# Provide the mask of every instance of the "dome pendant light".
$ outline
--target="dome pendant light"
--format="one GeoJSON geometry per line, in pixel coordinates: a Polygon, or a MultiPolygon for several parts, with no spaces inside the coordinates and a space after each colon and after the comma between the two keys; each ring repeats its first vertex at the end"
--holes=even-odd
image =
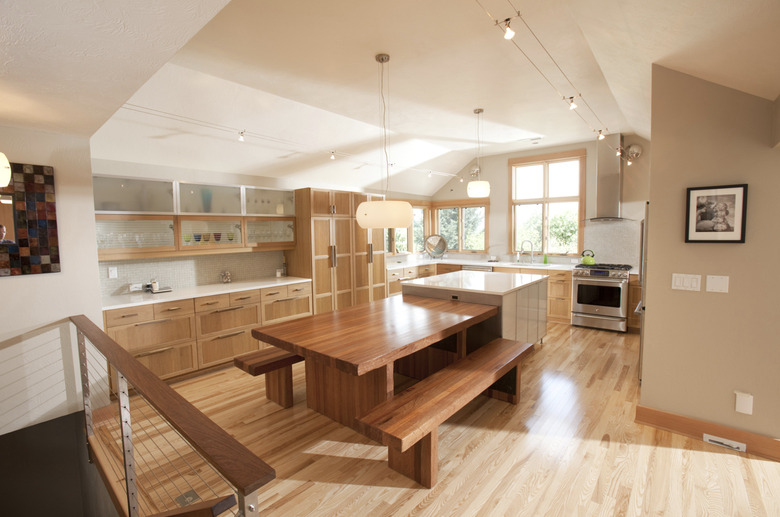
{"type": "Polygon", "coordinates": [[[481,108],[476,108],[474,112],[477,118],[477,133],[478,149],[476,167],[471,173],[472,179],[467,186],[467,194],[469,198],[478,198],[489,197],[490,191],[490,185],[488,181],[481,179],[481,114],[485,111],[481,108]]]}
{"type": "MultiPolygon", "coordinates": [[[[356,210],[356,219],[359,226],[364,229],[377,228],[407,228],[411,226],[413,221],[413,215],[412,206],[406,201],[383,200],[379,201],[368,201],[360,203],[356,210]]],[[[380,65],[380,97],[382,104],[382,147],[386,181],[385,196],[389,194],[390,165],[387,146],[387,103],[384,94],[384,68],[390,57],[386,54],[378,54],[374,57],[380,65]]]]}

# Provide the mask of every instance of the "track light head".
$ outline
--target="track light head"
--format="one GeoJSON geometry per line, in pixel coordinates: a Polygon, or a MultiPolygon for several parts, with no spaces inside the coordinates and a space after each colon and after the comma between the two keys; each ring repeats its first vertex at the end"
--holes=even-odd
{"type": "Polygon", "coordinates": [[[240,142],[244,142],[245,140],[245,130],[241,130],[240,132],[239,130],[239,135],[238,139],[240,142]]]}
{"type": "Polygon", "coordinates": [[[510,24],[510,18],[507,18],[505,21],[504,39],[509,40],[514,39],[512,38],[516,35],[515,31],[511,29],[510,24]]]}

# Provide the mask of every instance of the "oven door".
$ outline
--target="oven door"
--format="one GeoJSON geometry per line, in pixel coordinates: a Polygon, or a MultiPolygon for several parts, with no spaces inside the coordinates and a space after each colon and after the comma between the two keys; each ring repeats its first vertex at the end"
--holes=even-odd
{"type": "Polygon", "coordinates": [[[572,284],[572,312],[577,313],[626,318],[628,311],[628,279],[619,279],[575,277],[572,284]]]}

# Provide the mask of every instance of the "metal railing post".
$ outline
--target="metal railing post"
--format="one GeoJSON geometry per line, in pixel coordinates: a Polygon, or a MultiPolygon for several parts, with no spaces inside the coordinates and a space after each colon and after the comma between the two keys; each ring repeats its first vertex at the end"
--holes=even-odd
{"type": "Polygon", "coordinates": [[[94,435],[93,427],[91,399],[85,339],[83,332],[77,328],[77,338],[82,389],[83,402],[85,417],[85,425],[87,444],[88,459],[91,464],[93,460],[88,438],[94,435]]]}
{"type": "Polygon", "coordinates": [[[238,497],[239,517],[259,517],[259,503],[258,498],[259,490],[256,490],[247,494],[242,494],[239,490],[237,493],[238,497]]]}
{"type": "Polygon", "coordinates": [[[123,451],[128,507],[128,513],[130,517],[137,517],[139,513],[137,493],[137,484],[133,451],[130,406],[128,386],[126,378],[119,372],[117,372],[119,402],[119,406],[123,451]]]}

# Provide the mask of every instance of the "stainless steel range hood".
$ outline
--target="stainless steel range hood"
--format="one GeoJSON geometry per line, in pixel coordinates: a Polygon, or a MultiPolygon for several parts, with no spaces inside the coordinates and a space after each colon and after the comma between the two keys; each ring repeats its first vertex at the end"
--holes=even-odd
{"type": "Polygon", "coordinates": [[[616,154],[616,150],[622,147],[622,135],[618,134],[607,135],[604,140],[598,141],[597,164],[596,215],[589,221],[618,221],[623,220],[621,210],[622,180],[622,158],[616,154]]]}

